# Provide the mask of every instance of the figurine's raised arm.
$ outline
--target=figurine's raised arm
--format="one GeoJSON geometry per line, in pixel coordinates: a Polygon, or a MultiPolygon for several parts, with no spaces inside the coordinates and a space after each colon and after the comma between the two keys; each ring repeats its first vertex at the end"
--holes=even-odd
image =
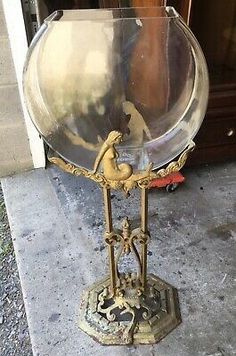
{"type": "Polygon", "coordinates": [[[96,173],[102,160],[104,156],[104,155],[109,148],[109,146],[107,144],[107,139],[103,144],[96,158],[93,169],[93,173],[96,173]]]}

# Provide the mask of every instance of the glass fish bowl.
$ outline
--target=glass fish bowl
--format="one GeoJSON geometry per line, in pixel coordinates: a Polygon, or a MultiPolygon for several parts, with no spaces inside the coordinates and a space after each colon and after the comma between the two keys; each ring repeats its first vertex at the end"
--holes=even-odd
{"type": "Polygon", "coordinates": [[[40,133],[49,146],[68,162],[92,170],[97,155],[104,141],[112,130],[120,131],[123,135],[123,140],[118,148],[120,156],[118,160],[127,162],[137,169],[145,169],[151,162],[156,169],[171,161],[185,149],[196,134],[200,127],[206,110],[209,86],[206,62],[201,49],[195,37],[173,7],[147,7],[145,8],[132,8],[56,11],[46,19],[33,40],[29,49],[24,68],[23,85],[26,104],[31,118],[40,133]]]}

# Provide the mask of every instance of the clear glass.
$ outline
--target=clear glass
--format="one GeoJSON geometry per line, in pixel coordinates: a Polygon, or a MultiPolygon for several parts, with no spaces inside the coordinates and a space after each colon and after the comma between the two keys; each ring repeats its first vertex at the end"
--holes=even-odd
{"type": "Polygon", "coordinates": [[[47,18],[36,35],[30,47],[24,68],[24,91],[26,104],[33,122],[50,147],[65,159],[75,165],[91,169],[101,145],[111,130],[120,130],[124,135],[123,143],[119,147],[120,159],[128,162],[138,169],[144,169],[151,161],[155,168],[162,166],[170,161],[183,151],[198,131],[205,113],[208,97],[208,74],[205,60],[199,45],[192,33],[174,9],[170,7],[143,8],[77,10],[57,11],[47,18]]]}

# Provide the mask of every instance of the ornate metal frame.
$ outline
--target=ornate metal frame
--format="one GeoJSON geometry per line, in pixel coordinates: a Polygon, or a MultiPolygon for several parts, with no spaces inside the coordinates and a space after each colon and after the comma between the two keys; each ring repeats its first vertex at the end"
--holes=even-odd
{"type": "Polygon", "coordinates": [[[157,342],[166,335],[181,322],[177,293],[175,288],[153,275],[147,275],[147,246],[150,236],[148,229],[148,186],[153,179],[163,177],[180,170],[184,165],[190,153],[196,145],[191,141],[189,145],[176,161],[171,162],[166,168],[161,169],[156,172],[152,171],[152,165],[148,166],[146,170],[134,172],[132,166],[126,163],[118,163],[119,155],[115,147],[122,141],[122,133],[112,130],[103,144],[96,158],[93,171],[82,168],[76,167],[58,157],[49,157],[49,161],[55,164],[65,171],[77,176],[83,175],[99,184],[103,189],[105,212],[106,229],[104,238],[108,248],[109,258],[109,277],[97,283],[84,292],[80,308],[79,327],[98,341],[105,345],[140,343],[146,344],[157,342]],[[121,189],[128,195],[132,188],[141,188],[141,223],[139,228],[132,229],[128,217],[124,219],[121,230],[113,229],[111,198],[111,189],[121,189]],[[136,261],[138,266],[137,271],[120,272],[120,258],[125,255],[132,255],[136,261]]]}

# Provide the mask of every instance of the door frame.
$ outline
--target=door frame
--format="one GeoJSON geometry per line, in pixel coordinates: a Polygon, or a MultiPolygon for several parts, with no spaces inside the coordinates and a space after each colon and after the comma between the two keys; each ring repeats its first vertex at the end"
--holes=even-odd
{"type": "Polygon", "coordinates": [[[24,64],[28,48],[27,37],[22,8],[21,0],[2,0],[3,7],[9,38],[12,56],[15,69],[21,103],[22,107],[23,115],[27,131],[29,141],[29,145],[33,163],[34,168],[45,167],[46,163],[44,144],[38,132],[34,126],[31,120],[25,104],[22,81],[24,64]]]}

